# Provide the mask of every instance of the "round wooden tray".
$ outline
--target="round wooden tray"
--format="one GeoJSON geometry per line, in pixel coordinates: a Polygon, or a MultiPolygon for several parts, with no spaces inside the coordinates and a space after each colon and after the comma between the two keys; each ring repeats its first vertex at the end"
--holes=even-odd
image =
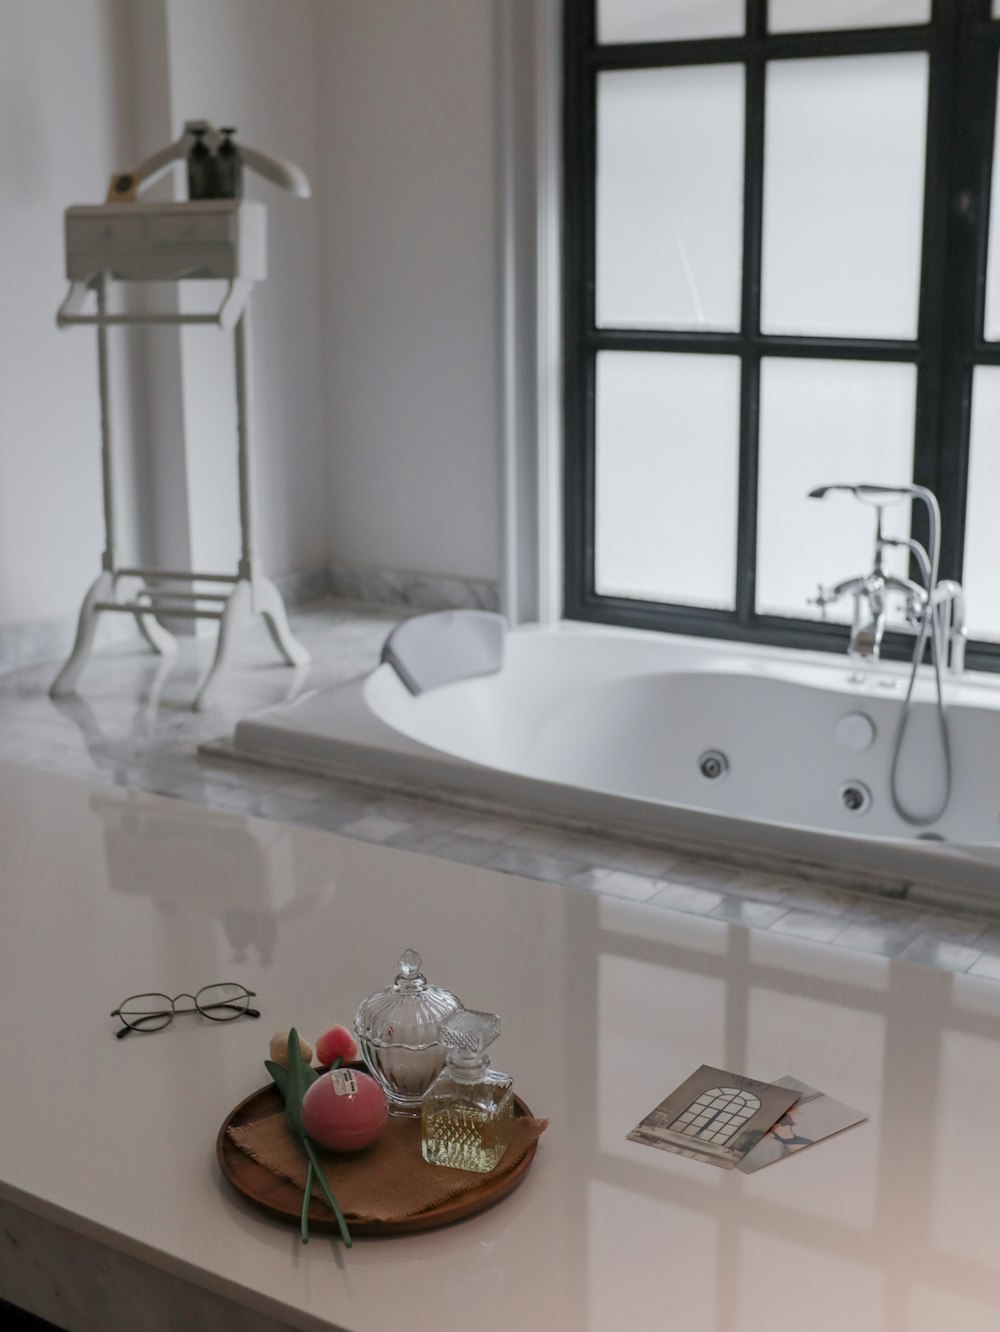
{"type": "MultiPolygon", "coordinates": [[[[273,1083],[249,1096],[230,1113],[220,1128],[217,1140],[217,1156],[222,1172],[236,1190],[249,1201],[274,1218],[299,1225],[302,1199],[301,1188],[273,1174],[236,1147],[227,1134],[228,1127],[247,1125],[283,1109],[282,1097],[273,1083]]],[[[385,1237],[416,1233],[451,1224],[482,1212],[510,1194],[519,1184],[532,1163],[538,1143],[532,1143],[522,1160],[511,1170],[455,1198],[417,1215],[382,1221],[347,1219],[352,1236],[385,1237]]],[[[309,1208],[309,1230],[320,1232],[338,1232],[336,1220],[325,1203],[314,1197],[309,1208]]],[[[515,1095],[515,1115],[531,1117],[531,1110],[515,1095]]]]}

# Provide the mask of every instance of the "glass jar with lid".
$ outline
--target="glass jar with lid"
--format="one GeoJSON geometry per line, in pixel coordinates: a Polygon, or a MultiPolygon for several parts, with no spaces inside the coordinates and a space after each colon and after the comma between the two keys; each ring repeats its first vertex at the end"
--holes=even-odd
{"type": "Polygon", "coordinates": [[[415,1117],[420,1115],[423,1096],[445,1064],[445,1051],[438,1039],[438,1026],[445,1017],[462,1008],[461,1001],[450,991],[430,984],[421,972],[422,958],[413,949],[406,949],[400,958],[399,971],[392,985],[368,996],[360,1005],[354,1020],[354,1029],[362,1055],[374,1076],[385,1090],[390,1114],[415,1117]]]}

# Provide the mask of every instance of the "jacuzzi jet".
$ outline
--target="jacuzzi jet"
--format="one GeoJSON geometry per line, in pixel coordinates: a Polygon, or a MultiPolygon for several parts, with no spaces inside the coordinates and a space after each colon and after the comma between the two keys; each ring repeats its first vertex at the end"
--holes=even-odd
{"type": "Polygon", "coordinates": [[[863,814],[870,808],[872,801],[871,793],[865,785],[859,782],[847,782],[839,789],[838,796],[841,804],[846,811],[852,814],[863,814]]]}
{"type": "Polygon", "coordinates": [[[710,750],[702,754],[698,761],[699,770],[704,778],[714,781],[721,779],[728,773],[729,763],[725,754],[720,751],[710,750]]]}

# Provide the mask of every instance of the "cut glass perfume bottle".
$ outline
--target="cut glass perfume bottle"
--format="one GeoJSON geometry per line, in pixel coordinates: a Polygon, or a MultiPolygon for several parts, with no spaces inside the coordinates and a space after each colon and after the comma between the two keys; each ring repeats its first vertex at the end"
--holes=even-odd
{"type": "Polygon", "coordinates": [[[431,1163],[471,1171],[488,1172],[498,1164],[510,1144],[513,1130],[513,1105],[512,1078],[492,1068],[486,1050],[500,1032],[499,1018],[493,1014],[460,1009],[441,1023],[438,1036],[447,1053],[447,1064],[426,1094],[422,1111],[421,1142],[423,1158],[431,1163]]]}

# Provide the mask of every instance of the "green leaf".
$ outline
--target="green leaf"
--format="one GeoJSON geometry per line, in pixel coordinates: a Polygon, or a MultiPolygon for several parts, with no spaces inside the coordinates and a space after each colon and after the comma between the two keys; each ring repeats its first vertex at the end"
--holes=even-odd
{"type": "Polygon", "coordinates": [[[287,1100],[288,1084],[287,1068],[268,1059],[264,1061],[267,1070],[282,1096],[283,1100],[287,1100]]]}
{"type": "Polygon", "coordinates": [[[310,1157],[300,1216],[300,1232],[301,1242],[306,1245],[309,1241],[309,1225],[308,1216],[311,1200],[311,1196],[314,1177],[314,1167],[310,1157]]]}
{"type": "Polygon", "coordinates": [[[313,1180],[317,1177],[328,1203],[335,1215],[342,1239],[346,1247],[352,1247],[353,1241],[342,1211],[330,1188],[315,1152],[314,1145],[306,1133],[301,1114],[302,1100],[306,1090],[319,1076],[317,1071],[302,1060],[296,1028],[291,1028],[288,1040],[288,1068],[266,1059],[265,1066],[284,1099],[286,1121],[294,1136],[300,1140],[308,1159],[309,1165],[300,1218],[300,1234],[303,1243],[308,1243],[308,1212],[313,1180]]]}
{"type": "Polygon", "coordinates": [[[302,1101],[307,1086],[297,1032],[294,1027],[289,1031],[288,1046],[288,1069],[287,1090],[285,1098],[285,1107],[286,1121],[296,1137],[303,1138],[306,1133],[301,1115],[302,1101]]]}
{"type": "Polygon", "coordinates": [[[341,1208],[329,1186],[311,1140],[307,1135],[302,1135],[302,1142],[313,1170],[329,1205],[334,1213],[342,1239],[346,1247],[352,1247],[353,1241],[341,1208]]]}

